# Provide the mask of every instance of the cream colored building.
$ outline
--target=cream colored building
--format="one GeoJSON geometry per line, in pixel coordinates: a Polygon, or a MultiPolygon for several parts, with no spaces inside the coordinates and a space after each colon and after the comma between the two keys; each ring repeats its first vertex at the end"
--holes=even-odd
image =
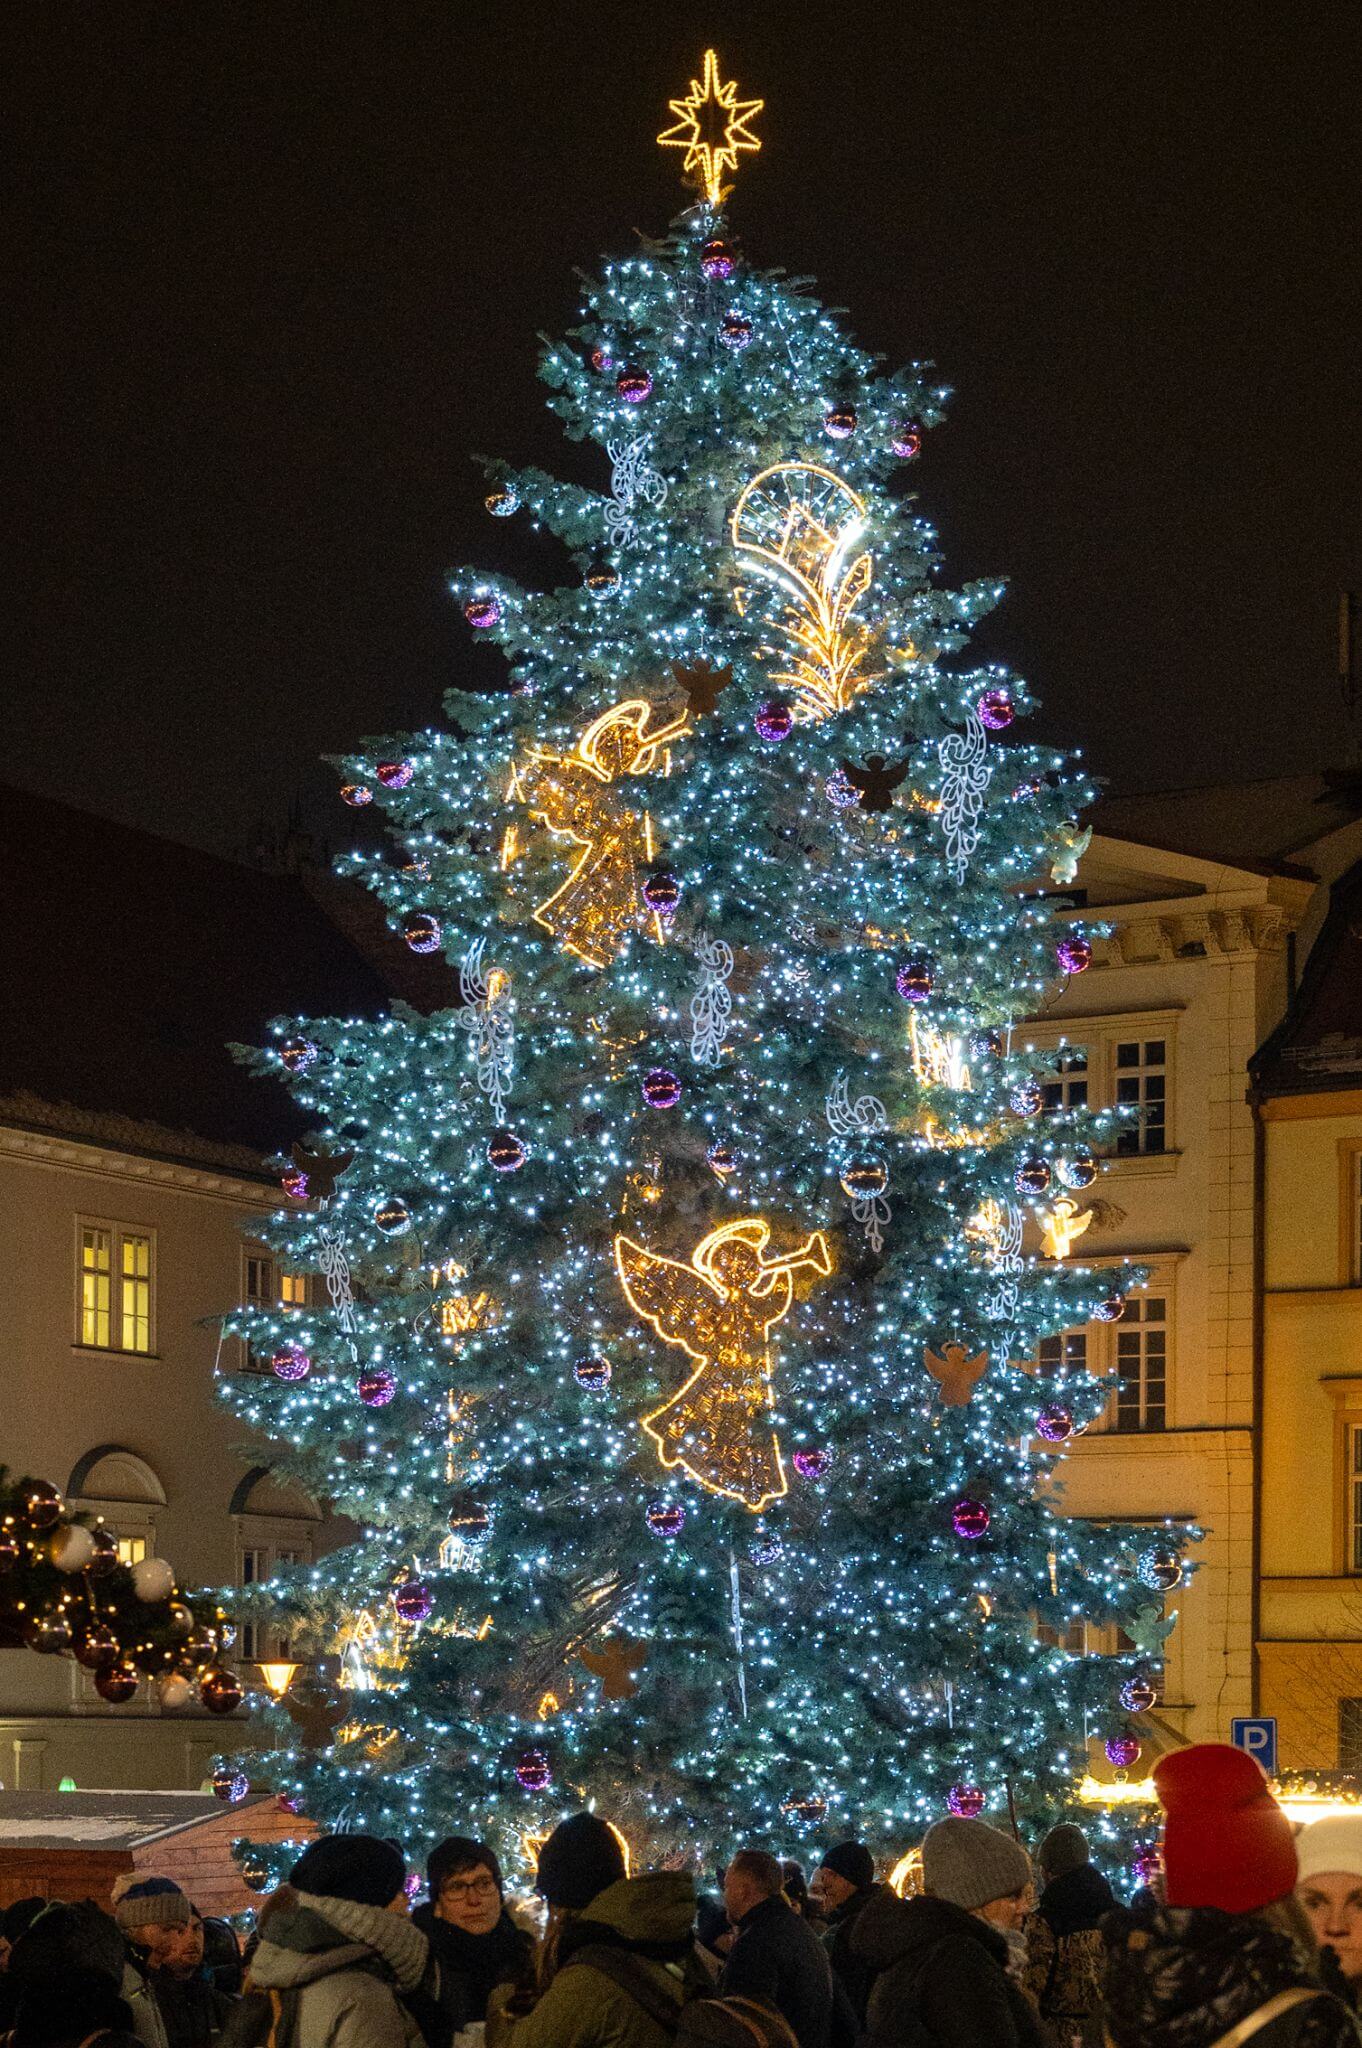
{"type": "MultiPolygon", "coordinates": [[[[0,1035],[0,1463],[46,1480],[116,1531],[125,1556],[164,1555],[186,1586],[234,1586],[337,1539],[317,1505],[276,1486],[214,1391],[217,1372],[250,1369],[238,1343],[220,1343],[215,1320],[240,1300],[296,1298],[303,1281],[281,1273],[242,1228],[275,1199],[264,1157],[292,1135],[285,1099],[235,1068],[226,1041],[261,1042],[276,1010],[374,1012],[390,991],[301,880],[240,867],[16,792],[0,792],[0,853],[7,874],[0,919],[9,1000],[0,1035]]],[[[199,1708],[163,1713],[146,1681],[128,1707],[108,1706],[73,1660],[0,1649],[0,1783],[9,1790],[52,1791],[68,1776],[81,1788],[194,1788],[231,1730],[199,1708]]],[[[236,1646],[244,1673],[272,1645],[245,1638],[236,1646]]]]}
{"type": "Polygon", "coordinates": [[[1068,1333],[1064,1347],[1114,1384],[1105,1417],[1077,1443],[1066,1468],[1066,1512],[1136,1526],[1175,1515],[1205,1529],[1193,1576],[1174,1598],[1180,1624],[1170,1637],[1159,1716],[1173,1739],[1228,1739],[1231,1718],[1255,1712],[1255,1345],[1257,1274],[1255,1115],[1247,1099],[1249,1060],[1278,1023],[1322,916],[1326,879],[1357,855],[1362,836],[1347,804],[1331,806],[1321,778],[1295,778],[1234,790],[1108,801],[1097,809],[1098,830],[1081,862],[1071,916],[1108,919],[1112,936],[1096,943],[1094,962],[1024,1034],[1053,1057],[1053,1099],[1140,1103],[1146,1116],[1092,1191],[1107,1208],[1073,1252],[1088,1264],[1133,1258],[1150,1274],[1120,1322],[1068,1333]]]}
{"type": "Polygon", "coordinates": [[[1260,1588],[1257,1623],[1261,1711],[1277,1716],[1282,1763],[1287,1768],[1362,1771],[1362,871],[1354,869],[1337,884],[1329,915],[1286,1018],[1255,1063],[1255,1104],[1260,1121],[1264,1188],[1260,1588]]]}

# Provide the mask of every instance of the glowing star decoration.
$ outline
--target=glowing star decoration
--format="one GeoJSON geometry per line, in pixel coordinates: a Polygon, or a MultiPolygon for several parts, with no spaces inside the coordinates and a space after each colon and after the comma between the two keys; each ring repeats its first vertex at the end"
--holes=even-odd
{"type": "MultiPolygon", "coordinates": [[[[743,566],[773,586],[785,607],[775,626],[789,644],[788,666],[771,671],[772,679],[790,693],[803,720],[814,723],[845,709],[872,678],[863,671],[871,640],[870,628],[855,616],[857,604],[871,586],[872,558],[868,552],[854,553],[865,525],[865,504],[843,479],[819,465],[788,461],[759,472],[742,491],[730,521],[733,544],[743,566]]],[[[755,592],[747,588],[736,595],[740,611],[748,610],[755,592]]]]}
{"type": "Polygon", "coordinates": [[[487,970],[484,964],[485,941],[480,938],[469,946],[460,965],[460,990],[463,1007],[455,1013],[456,1023],[470,1034],[478,1089],[486,1096],[497,1125],[506,1123],[506,1103],[514,1068],[514,1019],[510,976],[502,969],[487,970]]]}
{"type": "Polygon", "coordinates": [[[1049,1214],[1042,1219],[1042,1232],[1045,1254],[1057,1260],[1065,1260],[1071,1252],[1074,1241],[1086,1231],[1092,1222],[1094,1212],[1089,1210],[1079,1217],[1077,1203],[1067,1196],[1062,1196],[1052,1204],[1049,1214]]]}
{"type": "Polygon", "coordinates": [[[608,967],[641,917],[636,866],[655,857],[649,815],[620,801],[612,788],[622,778],[670,772],[669,746],[690,731],[685,713],[652,728],[653,705],[639,698],[611,707],[585,729],[573,750],[563,755],[537,747],[512,772],[507,797],[525,804],[533,817],[581,850],[566,881],[534,910],[535,920],[558,938],[564,948],[595,968],[608,967]]]}
{"type": "Polygon", "coordinates": [[[620,1281],[631,1307],[664,1341],[685,1351],[696,1367],[675,1396],[642,1420],[666,1467],[680,1466],[706,1490],[740,1501],[754,1514],[789,1491],[780,1449],[770,1418],[773,1405],[770,1334],[791,1309],[797,1274],[830,1274],[831,1262],[825,1237],[816,1232],[794,1251],[769,1261],[764,1254],[772,1231],[764,1218],[749,1217],[718,1227],[697,1245],[687,1266],[653,1253],[623,1235],[615,1239],[615,1258],[620,1281]]]}
{"type": "Polygon", "coordinates": [[[968,868],[979,841],[984,799],[993,775],[993,763],[989,761],[987,733],[976,709],[967,714],[965,732],[947,734],[938,745],[938,757],[942,773],[940,817],[946,844],[946,864],[957,885],[963,885],[968,868]]]}
{"type": "Polygon", "coordinates": [[[764,107],[763,99],[739,101],[736,81],[721,82],[716,51],[711,48],[704,53],[702,80],[692,80],[688,96],[668,101],[676,121],[657,136],[659,146],[684,148],[683,173],[696,172],[710,207],[718,208],[724,195],[723,173],[737,171],[739,153],[756,153],[762,145],[748,125],[764,107]]]}

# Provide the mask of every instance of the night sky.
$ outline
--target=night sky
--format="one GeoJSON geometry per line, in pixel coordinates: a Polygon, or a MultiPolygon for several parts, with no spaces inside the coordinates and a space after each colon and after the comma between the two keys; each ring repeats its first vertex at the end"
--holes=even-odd
{"type": "Polygon", "coordinates": [[[762,152],[741,175],[731,216],[752,260],[815,276],[867,347],[933,362],[957,395],[916,470],[952,579],[1003,572],[1012,588],[976,648],[1025,672],[1044,699],[1046,736],[1077,742],[1119,790],[1225,779],[1336,763],[1346,746],[1335,681],[1336,592],[1362,583],[1362,12],[1357,6],[951,0],[947,6],[466,5],[346,0],[60,5],[28,0],[0,29],[11,173],[4,213],[6,291],[16,312],[15,534],[3,620],[8,779],[209,847],[244,849],[298,797],[340,844],[353,835],[321,753],[439,718],[442,690],[469,673],[468,635],[443,583],[452,562],[516,565],[484,511],[474,450],[562,467],[562,443],[533,375],[537,336],[576,317],[573,271],[662,228],[681,202],[676,155],[653,146],[670,94],[683,92],[709,40],[745,93],[765,96],[762,152]]]}

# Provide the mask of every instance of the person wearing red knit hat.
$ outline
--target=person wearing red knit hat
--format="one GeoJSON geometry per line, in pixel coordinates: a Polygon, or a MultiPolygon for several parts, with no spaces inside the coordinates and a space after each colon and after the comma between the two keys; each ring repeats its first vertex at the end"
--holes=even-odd
{"type": "Polygon", "coordinates": [[[1107,1922],[1106,2026],[1112,2048],[1275,2048],[1360,2048],[1362,2033],[1349,2009],[1321,1986],[1314,1933],[1295,1896],[1297,1857],[1291,1825],[1276,1802],[1260,1765],[1238,1748],[1215,1743],[1194,1745],[1162,1757],[1152,1774],[1164,1816],[1164,1903],[1120,1912],[1107,1922]]]}

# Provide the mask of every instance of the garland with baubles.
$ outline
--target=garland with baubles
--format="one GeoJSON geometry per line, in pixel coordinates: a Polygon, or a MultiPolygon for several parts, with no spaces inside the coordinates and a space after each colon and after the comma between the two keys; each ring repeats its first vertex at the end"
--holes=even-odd
{"type": "Polygon", "coordinates": [[[194,1694],[211,1713],[228,1714],[242,1703],[241,1680],[221,1660],[236,1631],[223,1610],[204,1596],[193,1599],[179,1591],[172,1565],[156,1556],[129,1565],[120,1561],[116,1538],[96,1520],[69,1511],[55,1486],[28,1476],[15,1480],[0,1466],[0,1648],[26,1647],[41,1655],[70,1657],[92,1673],[97,1693],[112,1705],[133,1700],[144,1679],[154,1686],[161,1705],[171,1710],[187,1705],[194,1694]]]}

